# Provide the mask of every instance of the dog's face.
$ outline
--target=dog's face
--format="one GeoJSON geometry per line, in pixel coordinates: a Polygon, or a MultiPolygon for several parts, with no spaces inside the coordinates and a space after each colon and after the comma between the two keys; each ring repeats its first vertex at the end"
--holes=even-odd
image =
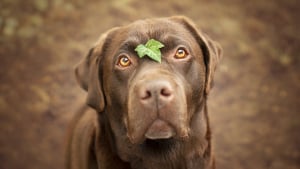
{"type": "Polygon", "coordinates": [[[115,28],[102,35],[100,39],[91,50],[88,55],[79,65],[76,70],[77,77],[79,82],[84,89],[88,91],[88,104],[97,110],[100,114],[105,115],[112,132],[119,155],[126,159],[129,155],[136,154],[145,155],[156,146],[163,151],[164,144],[170,149],[174,148],[183,142],[187,141],[192,137],[205,137],[206,128],[206,124],[205,120],[201,114],[203,106],[203,102],[211,87],[213,75],[217,61],[220,55],[220,49],[209,39],[196,30],[193,24],[185,18],[180,17],[167,18],[137,21],[127,26],[115,28]],[[146,57],[140,59],[134,49],[140,44],[144,44],[150,39],[154,39],[164,44],[164,48],[161,48],[162,58],[161,64],[146,57]]]}

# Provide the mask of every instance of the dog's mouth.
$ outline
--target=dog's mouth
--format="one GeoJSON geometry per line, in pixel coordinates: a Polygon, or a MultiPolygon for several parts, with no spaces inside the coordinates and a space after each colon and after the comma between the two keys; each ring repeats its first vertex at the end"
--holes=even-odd
{"type": "Polygon", "coordinates": [[[158,153],[167,152],[171,150],[175,143],[175,137],[176,133],[173,127],[169,124],[163,120],[157,119],[150,125],[150,126],[146,132],[144,136],[145,136],[145,139],[143,143],[142,144],[143,148],[147,150],[147,152],[158,153]]]}
{"type": "Polygon", "coordinates": [[[163,140],[172,138],[176,133],[174,129],[171,125],[164,121],[160,119],[156,119],[150,126],[147,131],[146,130],[145,137],[146,139],[155,140],[163,140]]]}
{"type": "Polygon", "coordinates": [[[174,148],[176,141],[174,138],[169,138],[167,139],[147,139],[143,142],[142,147],[145,151],[149,153],[160,154],[170,152],[174,148]]]}

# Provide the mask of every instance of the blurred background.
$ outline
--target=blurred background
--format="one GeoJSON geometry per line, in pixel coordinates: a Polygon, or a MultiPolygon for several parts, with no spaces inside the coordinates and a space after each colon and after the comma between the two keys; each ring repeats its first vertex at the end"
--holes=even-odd
{"type": "Polygon", "coordinates": [[[67,127],[71,118],[85,99],[85,94],[76,83],[73,71],[74,65],[86,54],[88,50],[102,32],[115,26],[125,25],[137,19],[176,15],[185,15],[189,17],[197,24],[199,28],[223,46],[224,57],[219,66],[215,78],[215,86],[209,98],[209,110],[213,133],[214,148],[218,169],[300,169],[300,74],[300,35],[299,31],[300,0],[278,0],[268,1],[254,0],[250,1],[238,0],[188,0],[166,1],[118,0],[105,1],[101,0],[0,0],[0,169],[44,169],[63,168],[65,136],[67,127]]]}

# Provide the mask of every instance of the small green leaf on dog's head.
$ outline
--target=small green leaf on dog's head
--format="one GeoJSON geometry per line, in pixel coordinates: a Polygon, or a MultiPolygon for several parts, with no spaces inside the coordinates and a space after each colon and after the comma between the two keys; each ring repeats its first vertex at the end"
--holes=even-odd
{"type": "Polygon", "coordinates": [[[146,45],[141,44],[139,45],[135,48],[135,50],[140,58],[144,57],[146,54],[146,52],[148,48],[146,47],[144,46],[146,45]]]}
{"type": "Polygon", "coordinates": [[[161,53],[160,48],[164,47],[164,45],[160,42],[153,39],[150,39],[145,45],[141,44],[136,47],[135,50],[140,58],[144,58],[142,57],[147,56],[157,62],[161,63],[161,53]]]}
{"type": "Polygon", "coordinates": [[[152,49],[159,49],[165,46],[160,42],[153,39],[152,39],[148,40],[148,41],[145,45],[147,48],[152,49]]]}

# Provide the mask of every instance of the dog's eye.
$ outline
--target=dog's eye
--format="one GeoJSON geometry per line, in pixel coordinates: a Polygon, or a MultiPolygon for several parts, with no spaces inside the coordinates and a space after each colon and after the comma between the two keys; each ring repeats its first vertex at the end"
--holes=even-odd
{"type": "Polygon", "coordinates": [[[188,52],[183,48],[179,48],[179,50],[178,48],[175,54],[175,58],[180,59],[186,58],[188,56],[188,52]]]}
{"type": "Polygon", "coordinates": [[[123,67],[127,67],[131,65],[131,60],[126,56],[124,55],[120,57],[118,63],[119,66],[123,67]]]}

